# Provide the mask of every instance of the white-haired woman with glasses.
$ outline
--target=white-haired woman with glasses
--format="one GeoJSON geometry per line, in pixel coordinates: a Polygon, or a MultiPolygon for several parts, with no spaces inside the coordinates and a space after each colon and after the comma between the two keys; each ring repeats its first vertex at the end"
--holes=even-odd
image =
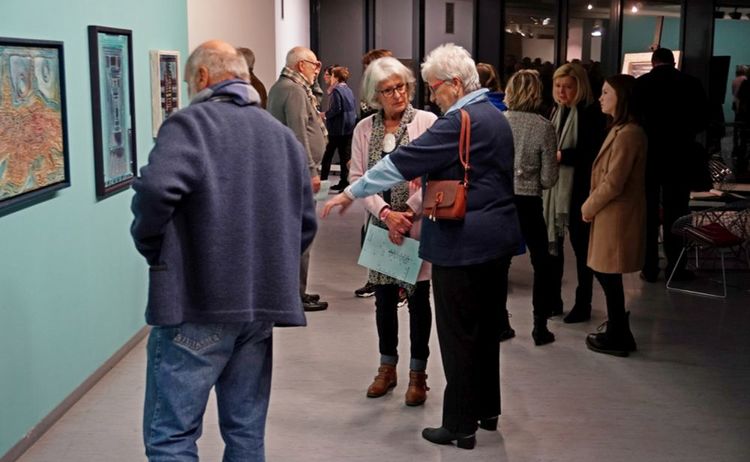
{"type": "Polygon", "coordinates": [[[462,221],[435,221],[423,216],[420,244],[420,258],[432,263],[432,277],[437,329],[446,381],[443,403],[443,416],[441,427],[424,429],[421,436],[436,444],[455,444],[460,448],[473,449],[477,427],[493,431],[497,429],[500,400],[498,332],[500,327],[500,303],[506,303],[508,265],[520,242],[520,232],[513,199],[513,140],[508,123],[486,97],[487,89],[481,89],[475,64],[466,49],[447,43],[430,52],[422,66],[422,77],[430,88],[431,100],[445,113],[426,132],[408,145],[400,147],[372,167],[360,178],[326,204],[321,215],[325,218],[336,205],[345,209],[357,198],[364,198],[404,181],[421,178],[424,185],[433,180],[461,180],[465,177],[458,150],[462,118],[460,110],[466,111],[471,119],[471,141],[466,212],[462,221]]]}
{"type": "MultiPolygon", "coordinates": [[[[399,146],[408,144],[416,139],[432,125],[437,117],[431,113],[413,108],[410,103],[415,91],[415,79],[412,72],[394,57],[384,57],[372,61],[365,71],[362,81],[362,93],[364,101],[378,112],[365,118],[355,127],[352,143],[352,156],[350,181],[356,181],[369,169],[399,146]]],[[[398,315],[399,289],[406,290],[410,321],[410,347],[409,382],[404,402],[412,407],[423,404],[427,398],[426,370],[432,321],[430,301],[430,265],[426,261],[422,266],[416,285],[412,285],[372,270],[368,273],[368,283],[375,286],[376,324],[379,341],[380,363],[377,374],[367,390],[367,397],[375,398],[383,396],[397,384],[396,366],[398,361],[398,315]]],[[[400,246],[405,236],[419,239],[419,221],[412,223],[421,211],[422,194],[418,182],[401,181],[382,192],[365,198],[364,203],[367,213],[367,225],[388,229],[390,241],[400,246]]]]}

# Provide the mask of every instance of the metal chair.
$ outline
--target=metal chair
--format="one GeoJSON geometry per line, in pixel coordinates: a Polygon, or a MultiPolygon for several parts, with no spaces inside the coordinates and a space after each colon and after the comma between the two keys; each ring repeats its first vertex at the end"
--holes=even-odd
{"type": "Polygon", "coordinates": [[[750,236],[750,201],[739,201],[732,203],[683,216],[675,222],[672,228],[672,232],[683,237],[684,243],[682,250],[667,282],[667,289],[674,291],[710,297],[725,298],[727,294],[725,259],[725,253],[731,253],[741,260],[744,253],[745,261],[750,269],[750,255],[748,251],[748,240],[750,236]],[[672,281],[682,259],[689,250],[695,250],[695,268],[699,269],[699,252],[713,252],[718,253],[720,258],[723,290],[720,294],[672,286],[672,281]]]}

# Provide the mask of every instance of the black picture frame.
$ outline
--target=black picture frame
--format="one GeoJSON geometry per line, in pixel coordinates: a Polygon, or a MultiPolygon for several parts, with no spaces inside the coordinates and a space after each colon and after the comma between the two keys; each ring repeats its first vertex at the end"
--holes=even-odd
{"type": "Polygon", "coordinates": [[[0,216],[52,197],[51,193],[70,186],[70,180],[63,42],[0,37],[0,216]]]}
{"type": "Polygon", "coordinates": [[[94,143],[94,155],[96,194],[99,199],[103,199],[128,188],[135,178],[137,171],[136,129],[133,61],[132,30],[90,25],[88,29],[94,143]]]}

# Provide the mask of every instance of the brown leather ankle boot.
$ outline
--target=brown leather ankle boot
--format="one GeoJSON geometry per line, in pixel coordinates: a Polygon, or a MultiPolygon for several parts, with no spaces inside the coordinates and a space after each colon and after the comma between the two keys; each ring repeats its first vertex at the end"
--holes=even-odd
{"type": "Polygon", "coordinates": [[[395,387],[397,383],[396,367],[393,365],[382,364],[378,369],[378,373],[375,377],[372,383],[368,388],[367,393],[367,397],[380,397],[386,394],[390,389],[395,387]]]}
{"type": "Polygon", "coordinates": [[[425,402],[429,388],[426,384],[427,374],[423,371],[417,371],[411,370],[409,374],[409,383],[405,398],[405,404],[409,406],[417,406],[421,405],[425,402]]]}

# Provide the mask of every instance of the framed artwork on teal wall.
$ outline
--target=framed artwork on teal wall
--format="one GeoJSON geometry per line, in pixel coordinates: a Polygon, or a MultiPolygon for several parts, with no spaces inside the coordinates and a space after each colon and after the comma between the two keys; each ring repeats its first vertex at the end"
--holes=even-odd
{"type": "Polygon", "coordinates": [[[152,134],[155,139],[162,122],[179,109],[181,105],[180,86],[181,79],[180,62],[180,53],[176,51],[150,50],[151,91],[152,99],[152,134]]]}
{"type": "Polygon", "coordinates": [[[136,158],[134,86],[132,59],[132,31],[99,26],[88,26],[94,144],[96,196],[101,199],[128,188],[136,176],[137,163],[136,158]]]}
{"type": "Polygon", "coordinates": [[[35,199],[70,185],[64,71],[63,42],[0,38],[0,210],[35,199]]]}

